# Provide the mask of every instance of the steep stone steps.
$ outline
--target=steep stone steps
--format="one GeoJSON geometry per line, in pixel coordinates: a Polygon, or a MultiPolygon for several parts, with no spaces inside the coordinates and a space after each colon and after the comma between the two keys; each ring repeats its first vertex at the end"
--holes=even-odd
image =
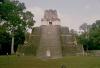
{"type": "Polygon", "coordinates": [[[60,43],[61,45],[60,41],[60,37],[59,33],[60,35],[59,30],[59,26],[54,26],[51,25],[47,26],[41,26],[41,32],[40,45],[37,53],[37,57],[41,57],[39,58],[43,57],[42,58],[44,57],[57,58],[62,56],[61,47],[60,43]],[[47,55],[50,54],[50,56],[47,55]]]}

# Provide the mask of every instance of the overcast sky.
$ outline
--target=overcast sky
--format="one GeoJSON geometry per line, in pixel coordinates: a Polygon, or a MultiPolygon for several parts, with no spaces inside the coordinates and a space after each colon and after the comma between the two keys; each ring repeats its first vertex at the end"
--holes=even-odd
{"type": "Polygon", "coordinates": [[[63,26],[67,26],[71,29],[72,28],[77,30],[81,24],[85,22],[89,24],[91,24],[95,22],[95,20],[99,20],[98,19],[100,20],[100,0],[20,0],[18,1],[24,2],[27,8],[27,10],[30,10],[35,16],[36,24],[34,25],[40,25],[41,23],[41,19],[43,16],[44,10],[49,9],[56,9],[58,12],[59,17],[61,20],[61,25],[63,26]]]}

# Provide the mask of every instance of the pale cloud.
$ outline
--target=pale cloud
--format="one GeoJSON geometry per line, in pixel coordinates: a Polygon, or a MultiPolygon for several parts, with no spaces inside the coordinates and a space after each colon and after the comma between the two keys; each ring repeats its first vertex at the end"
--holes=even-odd
{"type": "Polygon", "coordinates": [[[90,9],[92,7],[90,5],[86,5],[85,7],[86,9],[90,9]]]}
{"type": "MultiPolygon", "coordinates": [[[[77,20],[80,19],[74,16],[68,15],[70,14],[65,14],[58,12],[59,17],[61,20],[61,26],[68,27],[70,28],[68,29],[73,29],[78,30],[79,27],[77,26],[80,26],[82,22],[83,21],[77,20]]],[[[80,18],[81,20],[81,17],[80,18]]]]}
{"type": "Polygon", "coordinates": [[[94,24],[96,20],[100,20],[100,16],[96,16],[98,15],[94,16],[90,16],[86,18],[85,19],[86,22],[91,25],[93,22],[94,24]]]}
{"type": "Polygon", "coordinates": [[[20,0],[18,1],[24,2],[27,8],[27,10],[30,10],[35,16],[36,23],[35,26],[39,26],[41,23],[41,18],[43,18],[44,12],[44,10],[49,9],[56,9],[58,13],[59,17],[61,20],[61,25],[64,26],[68,26],[71,30],[71,28],[77,30],[81,24],[85,22],[89,24],[91,24],[95,22],[95,20],[100,20],[100,0],[20,0]]]}
{"type": "Polygon", "coordinates": [[[31,11],[34,15],[35,22],[36,20],[35,26],[40,26],[41,24],[41,18],[42,18],[44,13],[44,9],[43,9],[39,7],[34,7],[32,8],[28,8],[27,10],[31,11]]]}
{"type": "Polygon", "coordinates": [[[61,21],[61,25],[64,26],[70,27],[71,19],[68,15],[60,13],[59,11],[58,14],[58,15],[61,21]]]}
{"type": "MultiPolygon", "coordinates": [[[[91,16],[93,15],[85,17],[80,15],[81,16],[78,15],[74,16],[76,15],[65,14],[58,10],[57,9],[58,16],[61,20],[61,26],[66,26],[70,28],[68,29],[73,29],[78,30],[79,26],[83,23],[85,22],[89,24],[91,24],[95,22],[95,20],[100,19],[100,16],[91,16]]],[[[47,10],[40,7],[35,6],[37,7],[28,8],[27,10],[31,11],[34,15],[35,17],[34,18],[36,22],[35,26],[40,26],[41,24],[41,18],[43,18],[44,12],[44,10],[47,10]]],[[[87,8],[90,8],[88,5],[87,8]]]]}

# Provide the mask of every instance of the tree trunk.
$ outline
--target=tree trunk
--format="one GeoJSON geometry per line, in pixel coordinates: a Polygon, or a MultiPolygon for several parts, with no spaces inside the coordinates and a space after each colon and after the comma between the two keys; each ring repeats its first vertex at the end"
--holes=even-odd
{"type": "Polygon", "coordinates": [[[14,54],[14,36],[12,36],[11,48],[11,54],[14,54]]]}

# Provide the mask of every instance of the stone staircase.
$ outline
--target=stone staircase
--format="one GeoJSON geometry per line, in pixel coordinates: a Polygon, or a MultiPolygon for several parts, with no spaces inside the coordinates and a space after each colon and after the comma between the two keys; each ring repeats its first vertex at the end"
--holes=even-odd
{"type": "Polygon", "coordinates": [[[24,45],[19,46],[17,50],[17,52],[21,54],[22,56],[22,54],[27,55],[31,55],[36,56],[38,45],[39,47],[40,39],[40,27],[36,27],[32,30],[32,34],[27,33],[26,35],[26,39],[24,45]]]}
{"type": "Polygon", "coordinates": [[[60,31],[59,30],[60,26],[57,26],[50,25],[46,26],[41,26],[41,34],[40,41],[40,45],[37,52],[37,57],[42,58],[57,58],[62,57],[61,45],[60,40],[60,31]]]}
{"type": "Polygon", "coordinates": [[[75,37],[74,36],[70,34],[71,35],[62,35],[61,38],[62,46],[62,50],[63,56],[70,55],[75,55],[73,56],[77,55],[77,54],[82,52],[82,47],[74,42],[77,42],[75,41],[75,37]]]}

